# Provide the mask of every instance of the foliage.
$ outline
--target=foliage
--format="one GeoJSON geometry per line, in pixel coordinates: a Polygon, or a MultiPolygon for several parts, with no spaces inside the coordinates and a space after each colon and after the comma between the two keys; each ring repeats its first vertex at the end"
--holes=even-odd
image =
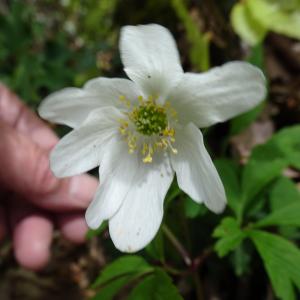
{"type": "Polygon", "coordinates": [[[300,258],[300,250],[293,244],[284,238],[259,229],[264,229],[273,226],[277,226],[282,235],[290,237],[291,230],[288,235],[282,229],[287,226],[294,228],[293,234],[300,225],[300,194],[293,182],[281,176],[283,168],[291,165],[298,166],[298,156],[299,150],[298,141],[295,136],[300,136],[300,125],[278,131],[266,144],[256,147],[242,172],[242,176],[239,188],[237,169],[228,161],[221,161],[217,164],[225,183],[229,204],[233,212],[233,216],[223,218],[220,224],[214,231],[214,236],[219,238],[214,247],[220,258],[232,251],[239,248],[242,241],[248,239],[252,240],[263,261],[277,296],[283,299],[295,299],[294,284],[300,289],[299,282],[299,273],[298,262],[300,258]],[[257,209],[253,204],[255,199],[261,199],[270,209],[262,218],[259,212],[262,208],[257,209]],[[276,179],[274,187],[270,190],[269,185],[276,179]]]}
{"type": "Polygon", "coordinates": [[[232,11],[231,18],[232,25],[236,32],[243,39],[251,45],[255,45],[262,41],[266,35],[268,31],[273,31],[294,38],[300,39],[300,5],[298,1],[259,0],[246,0],[235,5],[232,11]]]}
{"type": "Polygon", "coordinates": [[[250,237],[253,241],[257,249],[261,256],[277,296],[283,299],[290,300],[296,299],[293,288],[294,283],[300,290],[300,269],[294,266],[298,266],[300,262],[300,250],[292,243],[278,236],[266,232],[253,230],[248,233],[250,237]]]}
{"type": "Polygon", "coordinates": [[[100,289],[94,299],[111,299],[116,296],[123,287],[131,283],[132,284],[137,283],[129,295],[127,299],[182,299],[168,275],[161,269],[150,266],[142,257],[131,255],[129,256],[124,256],[114,261],[103,270],[93,285],[94,288],[100,289]]]}
{"type": "MultiPolygon", "coordinates": [[[[123,255],[112,247],[111,242],[104,238],[108,226],[105,222],[98,230],[88,231],[87,240],[99,239],[111,262],[102,269],[92,285],[95,294],[94,299],[114,299],[118,297],[129,299],[201,299],[201,278],[210,281],[210,289],[215,291],[219,288],[215,282],[225,282],[230,273],[249,278],[257,270],[265,269],[277,297],[285,300],[296,299],[297,288],[300,291],[300,251],[297,246],[300,236],[300,193],[295,181],[285,176],[284,170],[291,167],[299,176],[300,162],[300,125],[295,125],[281,129],[265,143],[255,147],[246,163],[242,165],[227,146],[230,137],[241,132],[254,122],[269,104],[268,95],[265,103],[233,119],[229,123],[204,132],[210,142],[207,146],[215,159],[215,164],[224,184],[228,202],[226,213],[218,216],[212,214],[202,205],[197,204],[179,189],[174,180],[164,203],[164,222],[155,239],[142,251],[135,255],[123,255]]],[[[42,98],[51,92],[67,86],[80,86],[88,79],[98,76],[124,77],[117,51],[119,30],[122,25],[155,22],[162,23],[172,30],[182,50],[184,65],[193,70],[204,71],[215,65],[237,57],[244,59],[265,71],[265,38],[269,31],[300,39],[300,6],[297,0],[200,1],[213,3],[220,11],[217,16],[208,15],[209,22],[205,22],[205,12],[200,10],[195,1],[174,0],[170,1],[149,0],[144,3],[134,0],[124,2],[115,0],[74,0],[54,1],[12,0],[9,5],[0,5],[0,79],[20,95],[31,107],[36,108],[42,98]],[[251,46],[243,56],[228,55],[221,38],[214,29],[215,23],[223,14],[231,18],[232,28],[242,40],[251,46]]],[[[227,47],[238,48],[242,41],[237,39],[237,43],[227,47]]]]}

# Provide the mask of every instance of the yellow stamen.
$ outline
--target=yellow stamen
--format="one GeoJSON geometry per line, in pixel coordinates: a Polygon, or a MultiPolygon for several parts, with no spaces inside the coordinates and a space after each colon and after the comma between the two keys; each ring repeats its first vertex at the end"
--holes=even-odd
{"type": "Polygon", "coordinates": [[[121,95],[120,94],[119,99],[127,108],[130,108],[131,104],[129,100],[123,95],[121,95]]]}
{"type": "Polygon", "coordinates": [[[143,162],[146,163],[151,163],[152,161],[152,157],[154,153],[153,149],[152,149],[151,145],[148,145],[148,152],[147,156],[143,158],[143,162]]]}
{"type": "Polygon", "coordinates": [[[144,103],[143,96],[138,96],[138,100],[140,104],[143,104],[144,103]]]}
{"type": "Polygon", "coordinates": [[[173,154],[177,154],[178,150],[174,148],[172,144],[175,143],[175,129],[171,126],[170,121],[175,121],[176,111],[171,106],[170,102],[166,101],[164,105],[160,105],[155,102],[158,97],[157,95],[153,96],[151,95],[146,99],[142,96],[138,96],[139,106],[132,106],[129,100],[122,94],[119,98],[122,103],[126,105],[127,108],[131,108],[131,111],[124,113],[126,117],[123,119],[118,120],[120,124],[119,130],[121,134],[125,139],[128,145],[128,152],[131,153],[138,151],[143,155],[142,161],[145,163],[150,163],[153,161],[153,157],[156,152],[170,150],[173,154]],[[138,142],[138,139],[144,139],[144,143],[143,141],[138,142]]]}

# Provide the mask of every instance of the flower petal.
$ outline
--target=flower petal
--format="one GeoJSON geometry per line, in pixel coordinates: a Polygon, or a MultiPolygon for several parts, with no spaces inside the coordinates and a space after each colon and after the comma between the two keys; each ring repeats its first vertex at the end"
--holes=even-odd
{"type": "Polygon", "coordinates": [[[126,252],[134,252],[139,250],[146,246],[154,237],[160,226],[163,215],[163,202],[166,194],[172,181],[174,174],[170,167],[169,159],[165,159],[160,163],[155,162],[148,164],[139,163],[139,167],[132,185],[124,200],[122,205],[115,215],[109,221],[109,231],[114,244],[119,250],[126,252]]]}
{"type": "Polygon", "coordinates": [[[99,95],[99,100],[102,106],[114,106],[120,109],[127,108],[120,100],[120,96],[125,96],[125,98],[129,100],[132,104],[138,103],[138,97],[141,93],[136,84],[132,81],[127,79],[116,78],[112,78],[98,77],[100,78],[95,78],[88,81],[84,86],[84,90],[88,91],[95,94],[99,95]]]}
{"type": "Polygon", "coordinates": [[[91,111],[97,108],[108,106],[115,106],[121,109],[125,107],[118,98],[122,95],[131,100],[137,101],[137,98],[139,94],[135,85],[131,80],[115,78],[113,79],[101,77],[102,78],[96,78],[91,80],[86,83],[83,89],[75,88],[66,88],[52,94],[45,98],[39,108],[39,113],[41,117],[55,123],[64,124],[69,126],[75,128],[81,125],[91,111]]]}
{"type": "Polygon", "coordinates": [[[95,110],[91,113],[83,124],[79,128],[75,129],[60,140],[53,150],[50,155],[50,164],[52,172],[58,177],[64,177],[76,175],[87,171],[99,165],[102,157],[106,150],[106,145],[112,137],[118,135],[118,119],[124,115],[115,108],[111,107],[104,107],[95,110]]]}
{"type": "Polygon", "coordinates": [[[97,229],[103,221],[112,217],[119,208],[128,191],[133,184],[133,180],[138,168],[138,156],[134,154],[129,154],[127,145],[123,140],[119,141],[118,139],[112,139],[101,162],[101,165],[99,169],[100,176],[100,185],[94,198],[86,212],[86,220],[89,227],[93,229],[97,229]]]}
{"type": "Polygon", "coordinates": [[[179,115],[179,121],[183,124],[187,124],[191,121],[199,127],[206,127],[216,123],[225,121],[256,106],[260,101],[264,100],[266,93],[265,78],[262,72],[257,68],[245,62],[232,62],[219,67],[214,68],[205,73],[199,74],[185,73],[181,81],[175,89],[171,92],[170,99],[172,105],[179,115]]]}
{"type": "Polygon", "coordinates": [[[204,145],[202,133],[194,124],[190,123],[181,132],[177,130],[176,138],[176,142],[175,146],[178,152],[177,155],[172,155],[171,160],[172,166],[176,173],[178,183],[179,187],[191,197],[195,201],[199,203],[203,202],[209,209],[217,213],[223,212],[226,202],[226,198],[224,188],[216,169],[204,145]]]}
{"type": "Polygon", "coordinates": [[[120,48],[121,56],[127,75],[141,87],[146,95],[159,96],[165,96],[169,89],[179,81],[183,73],[176,44],[170,32],[165,28],[156,24],[149,24],[151,25],[128,26],[122,27],[120,42],[120,48]]]}

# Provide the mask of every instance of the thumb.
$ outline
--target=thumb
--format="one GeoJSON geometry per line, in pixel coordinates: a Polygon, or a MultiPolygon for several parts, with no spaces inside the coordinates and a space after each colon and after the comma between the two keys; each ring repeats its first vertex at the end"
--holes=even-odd
{"type": "Polygon", "coordinates": [[[49,162],[48,153],[28,138],[7,125],[0,123],[0,134],[1,138],[0,147],[0,185],[21,195],[25,198],[38,205],[45,208],[55,210],[60,210],[81,209],[86,207],[92,198],[97,186],[97,180],[87,175],[76,176],[70,179],[60,180],[54,177],[49,167],[49,162]]]}

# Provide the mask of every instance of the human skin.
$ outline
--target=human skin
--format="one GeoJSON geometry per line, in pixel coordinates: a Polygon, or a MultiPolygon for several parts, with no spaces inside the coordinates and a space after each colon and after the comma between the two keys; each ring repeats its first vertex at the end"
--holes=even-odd
{"type": "Polygon", "coordinates": [[[83,243],[87,228],[83,213],[95,193],[98,183],[96,179],[86,174],[66,179],[58,179],[53,176],[49,167],[49,152],[59,140],[54,132],[27,107],[22,102],[19,98],[6,87],[0,83],[0,243],[7,236],[12,238],[15,257],[19,264],[29,269],[36,270],[42,269],[48,262],[51,254],[50,249],[54,228],[59,228],[63,236],[74,243],[83,243]]]}

